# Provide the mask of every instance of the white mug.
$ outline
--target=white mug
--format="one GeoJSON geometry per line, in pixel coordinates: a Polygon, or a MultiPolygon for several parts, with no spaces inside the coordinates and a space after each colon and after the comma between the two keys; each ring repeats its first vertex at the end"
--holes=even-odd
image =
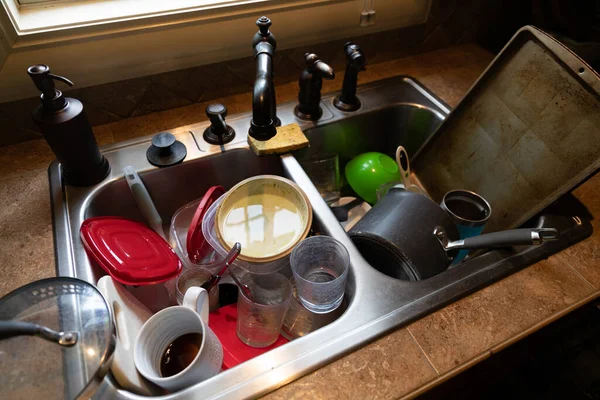
{"type": "Polygon", "coordinates": [[[209,303],[207,290],[199,287],[191,287],[186,291],[182,305],[167,308],[157,313],[145,322],[136,339],[134,350],[134,363],[139,373],[150,381],[161,387],[170,391],[174,391],[182,389],[207,379],[220,372],[223,359],[223,347],[214,333],[208,326],[209,303]],[[168,377],[162,377],[160,373],[160,365],[162,356],[168,345],[179,337],[189,333],[202,333],[202,342],[198,353],[192,362],[183,371],[168,377]]]}

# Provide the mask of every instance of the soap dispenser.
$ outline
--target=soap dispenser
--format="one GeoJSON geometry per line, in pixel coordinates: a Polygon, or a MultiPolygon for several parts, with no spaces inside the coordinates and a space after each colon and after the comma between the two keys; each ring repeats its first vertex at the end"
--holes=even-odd
{"type": "Polygon", "coordinates": [[[45,138],[61,165],[64,179],[67,184],[75,186],[88,186],[96,184],[105,178],[110,171],[109,163],[101,153],[98,147],[91,125],[88,120],[81,102],[73,98],[65,97],[61,91],[55,88],[55,80],[73,86],[72,82],[64,77],[51,74],[50,69],[47,65],[40,64],[29,67],[27,71],[36,86],[42,93],[40,97],[41,103],[32,113],[33,119],[40,128],[45,138]]]}

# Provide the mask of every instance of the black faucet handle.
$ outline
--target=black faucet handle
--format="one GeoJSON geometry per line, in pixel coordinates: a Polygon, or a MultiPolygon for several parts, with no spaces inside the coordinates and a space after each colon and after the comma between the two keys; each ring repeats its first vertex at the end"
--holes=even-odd
{"type": "Polygon", "coordinates": [[[334,80],[335,74],[333,68],[319,59],[319,56],[313,53],[305,53],[305,62],[307,67],[301,74],[299,81],[299,85],[298,104],[295,108],[294,113],[298,118],[306,120],[318,120],[322,115],[322,108],[320,107],[322,83],[322,79],[334,80]]]}
{"type": "Polygon", "coordinates": [[[253,36],[252,45],[255,49],[257,45],[262,42],[266,42],[270,44],[275,50],[276,46],[276,40],[274,35],[269,29],[272,24],[271,20],[265,16],[261,16],[256,22],[257,27],[258,25],[259,31],[253,36]]]}
{"type": "Polygon", "coordinates": [[[203,136],[208,143],[215,144],[224,144],[230,142],[235,137],[235,130],[226,124],[225,119],[227,115],[227,108],[223,105],[219,103],[208,104],[206,110],[206,114],[212,124],[204,131],[203,136]]]}
{"type": "Polygon", "coordinates": [[[305,53],[305,62],[309,71],[314,75],[330,80],[335,78],[335,73],[332,67],[327,64],[319,59],[319,56],[313,53],[305,53]]]}
{"type": "Polygon", "coordinates": [[[347,42],[344,46],[344,50],[346,55],[347,63],[358,70],[364,70],[366,63],[366,58],[364,54],[358,45],[352,42],[347,42]]]}
{"type": "Polygon", "coordinates": [[[257,18],[256,24],[259,28],[260,33],[265,37],[269,35],[269,29],[272,24],[271,20],[267,17],[263,16],[258,19],[257,18]]]}

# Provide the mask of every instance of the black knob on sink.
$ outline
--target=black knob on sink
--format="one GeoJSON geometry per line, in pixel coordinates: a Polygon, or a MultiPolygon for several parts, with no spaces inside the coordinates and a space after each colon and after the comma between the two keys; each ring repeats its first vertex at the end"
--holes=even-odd
{"type": "Polygon", "coordinates": [[[210,104],[206,109],[206,114],[212,125],[206,129],[203,134],[204,140],[211,144],[221,145],[232,141],[235,136],[235,130],[226,124],[225,119],[227,115],[227,109],[224,105],[216,103],[217,104],[210,104]]]}
{"type": "Polygon", "coordinates": [[[149,162],[154,165],[160,167],[165,167],[179,163],[184,160],[187,154],[187,150],[184,144],[176,139],[174,135],[168,132],[161,132],[152,137],[152,145],[148,149],[146,155],[149,162]]]}

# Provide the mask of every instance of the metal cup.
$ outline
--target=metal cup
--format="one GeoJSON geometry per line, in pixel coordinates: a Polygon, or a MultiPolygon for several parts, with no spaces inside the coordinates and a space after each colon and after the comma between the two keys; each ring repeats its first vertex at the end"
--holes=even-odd
{"type": "MultiPolygon", "coordinates": [[[[445,194],[440,205],[449,215],[459,231],[460,239],[476,236],[481,234],[492,213],[490,204],[481,196],[476,193],[465,190],[453,190],[445,194]]],[[[469,252],[469,250],[460,250],[451,265],[455,265],[461,262],[469,252]]]]}

